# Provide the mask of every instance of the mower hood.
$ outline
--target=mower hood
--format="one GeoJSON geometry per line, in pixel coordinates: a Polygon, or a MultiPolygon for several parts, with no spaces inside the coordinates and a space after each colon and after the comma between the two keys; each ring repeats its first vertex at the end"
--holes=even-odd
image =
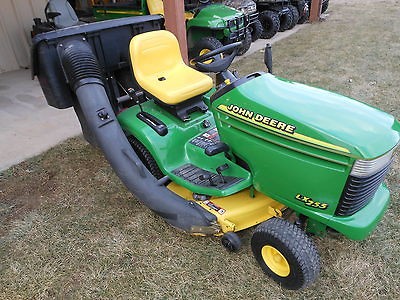
{"type": "MultiPolygon", "coordinates": [[[[213,4],[202,7],[196,15],[196,17],[188,21],[188,28],[193,27],[204,27],[217,29],[221,29],[229,26],[229,21],[238,18],[243,17],[243,13],[238,11],[233,8],[220,4],[213,4]]],[[[243,27],[245,26],[243,23],[243,27]]]]}
{"type": "Polygon", "coordinates": [[[382,155],[392,149],[399,143],[400,135],[400,123],[392,116],[377,109],[347,97],[320,89],[311,87],[276,77],[270,74],[256,74],[253,79],[244,81],[220,96],[213,101],[213,107],[220,113],[230,116],[262,131],[273,133],[300,143],[360,159],[372,159],[382,155]]]}

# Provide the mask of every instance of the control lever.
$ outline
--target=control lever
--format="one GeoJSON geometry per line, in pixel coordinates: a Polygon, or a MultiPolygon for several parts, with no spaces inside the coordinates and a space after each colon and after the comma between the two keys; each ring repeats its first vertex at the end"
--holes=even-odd
{"type": "Polygon", "coordinates": [[[203,181],[208,180],[211,186],[215,186],[216,185],[213,181],[211,176],[208,174],[201,174],[199,177],[199,179],[203,181]]]}
{"type": "Polygon", "coordinates": [[[222,183],[226,183],[225,179],[222,174],[222,172],[228,169],[229,167],[230,166],[226,163],[216,168],[216,170],[222,182],[222,183]]]}

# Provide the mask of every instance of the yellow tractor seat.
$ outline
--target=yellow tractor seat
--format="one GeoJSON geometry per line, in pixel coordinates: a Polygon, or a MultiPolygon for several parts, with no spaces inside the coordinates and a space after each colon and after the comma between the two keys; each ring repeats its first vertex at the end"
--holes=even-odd
{"type": "Polygon", "coordinates": [[[210,77],[189,67],[183,62],[178,42],[175,36],[170,32],[162,30],[135,35],[130,42],[130,54],[133,72],[139,86],[165,104],[171,106],[178,105],[188,100],[204,94],[212,88],[213,82],[210,77]]]}

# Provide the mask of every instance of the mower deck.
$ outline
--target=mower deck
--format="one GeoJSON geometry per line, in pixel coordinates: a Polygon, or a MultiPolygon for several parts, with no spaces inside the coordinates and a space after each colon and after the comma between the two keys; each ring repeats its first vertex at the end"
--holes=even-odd
{"type": "MultiPolygon", "coordinates": [[[[273,217],[277,217],[282,215],[282,210],[285,209],[285,206],[269,197],[250,188],[247,188],[233,195],[225,197],[213,197],[209,199],[201,201],[196,201],[198,204],[211,213],[216,216],[218,223],[221,227],[221,232],[217,234],[217,236],[227,232],[237,232],[251,227],[261,223],[273,217]]],[[[175,183],[169,183],[168,189],[189,201],[193,201],[193,193],[189,190],[175,183]]]]}

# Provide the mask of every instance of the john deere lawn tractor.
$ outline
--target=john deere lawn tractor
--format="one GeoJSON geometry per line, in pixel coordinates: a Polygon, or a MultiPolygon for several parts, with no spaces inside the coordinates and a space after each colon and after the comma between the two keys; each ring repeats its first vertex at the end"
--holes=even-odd
{"type": "MultiPolygon", "coordinates": [[[[185,0],[185,12],[187,31],[188,48],[190,57],[196,56],[201,52],[209,51],[233,42],[242,41],[242,45],[239,50],[238,54],[242,55],[249,49],[252,41],[251,32],[248,28],[249,22],[249,16],[235,9],[219,3],[213,4],[211,0],[185,0]]],[[[94,15],[97,20],[104,20],[131,16],[153,14],[163,14],[164,12],[162,0],[135,0],[121,3],[114,3],[94,5],[93,8],[94,15]]]]}
{"type": "Polygon", "coordinates": [[[393,116],[344,96],[272,76],[271,48],[266,48],[265,57],[268,73],[258,72],[241,77],[227,70],[242,43],[236,42],[193,58],[198,70],[216,73],[215,87],[210,77],[184,64],[175,35],[163,30],[163,19],[159,16],[142,16],[95,23],[35,35],[32,44],[33,75],[37,76],[49,105],[59,108],[74,107],[86,139],[101,150],[118,176],[136,198],[172,226],[190,234],[219,237],[227,250],[238,251],[242,243],[236,232],[256,226],[251,241],[252,251],[262,270],[285,288],[292,289],[304,288],[317,279],[320,269],[320,259],[315,245],[307,233],[322,234],[329,228],[355,240],[364,239],[375,228],[389,204],[389,192],[383,182],[400,142],[400,124],[393,116]]]}

